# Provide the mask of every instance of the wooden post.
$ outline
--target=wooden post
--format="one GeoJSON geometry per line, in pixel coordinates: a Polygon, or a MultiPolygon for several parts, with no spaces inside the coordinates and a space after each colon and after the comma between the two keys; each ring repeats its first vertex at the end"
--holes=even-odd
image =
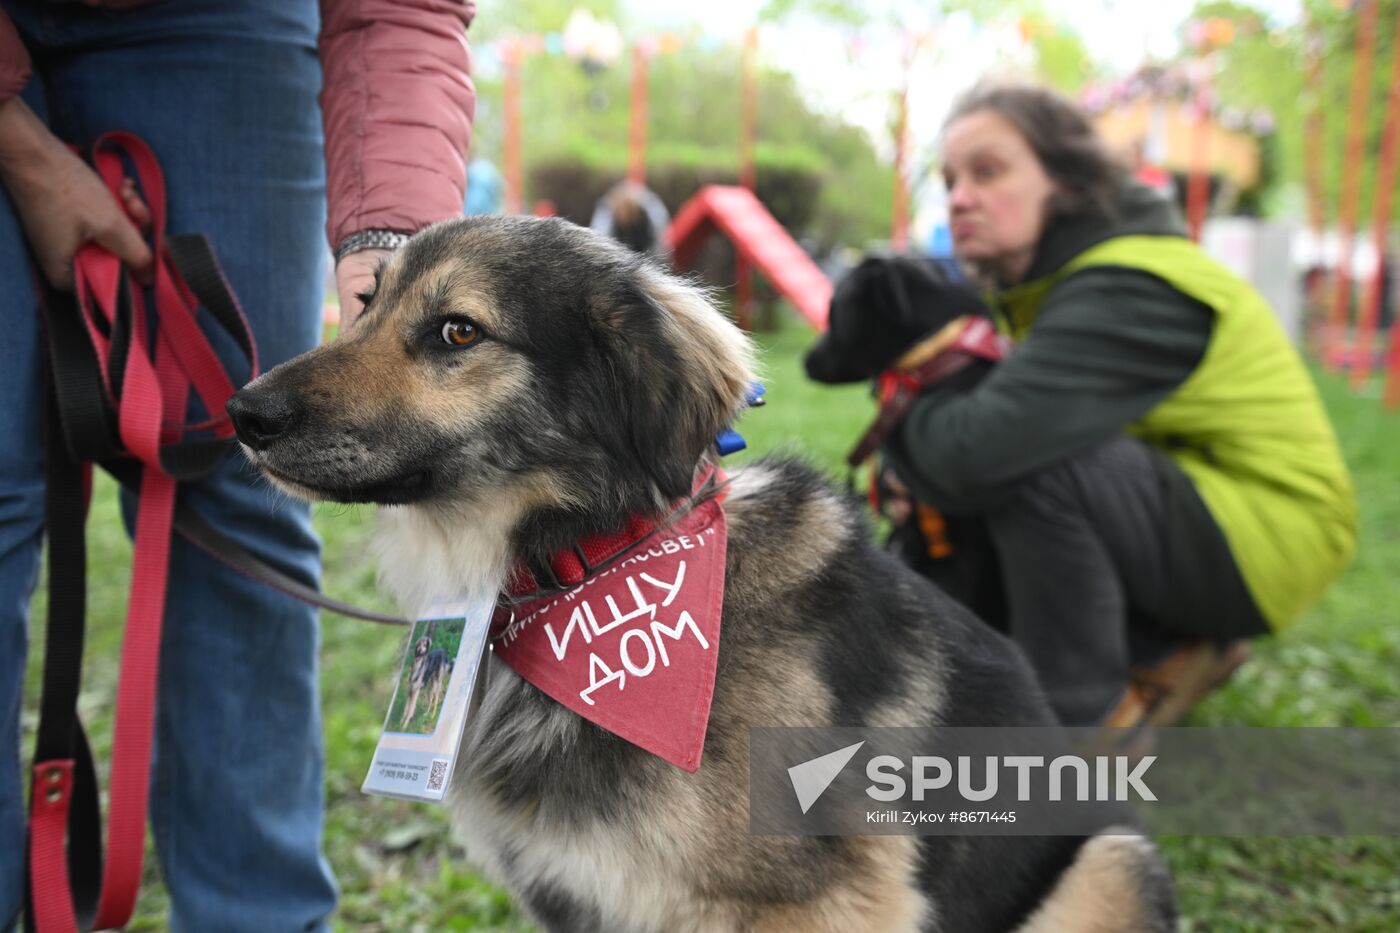
{"type": "Polygon", "coordinates": [[[1322,36],[1315,20],[1309,19],[1305,41],[1305,91],[1310,97],[1308,110],[1304,120],[1304,161],[1308,224],[1320,247],[1326,225],[1325,192],[1323,174],[1324,145],[1322,36]]]}
{"type": "Polygon", "coordinates": [[[1378,262],[1369,282],[1364,306],[1359,319],[1351,370],[1351,385],[1359,390],[1371,376],[1374,339],[1385,287],[1385,262],[1389,223],[1392,212],[1396,172],[1397,144],[1400,133],[1400,16],[1397,16],[1397,33],[1380,159],[1373,200],[1372,241],[1378,262]]]}
{"type": "Polygon", "coordinates": [[[1343,164],[1341,200],[1338,213],[1339,225],[1339,250],[1325,344],[1324,363],[1334,368],[1345,349],[1345,335],[1352,289],[1351,264],[1360,190],[1360,176],[1364,158],[1365,129],[1371,88],[1378,6],[1378,0],[1359,0],[1362,12],[1357,31],[1355,61],[1352,79],[1345,160],[1343,164]]]}
{"type": "Polygon", "coordinates": [[[503,90],[503,120],[504,124],[503,159],[505,166],[505,211],[509,214],[523,213],[524,195],[524,177],[521,138],[521,64],[523,57],[523,47],[517,40],[503,42],[504,85],[503,90]]]}
{"type": "Polygon", "coordinates": [[[752,326],[753,286],[753,277],[752,264],[742,250],[736,247],[735,252],[736,285],[735,298],[735,322],[742,331],[749,332],[752,326]]]}
{"type": "Polygon", "coordinates": [[[757,58],[758,36],[756,27],[750,27],[746,32],[741,69],[741,102],[739,182],[741,186],[754,192],[756,185],[756,173],[755,154],[757,107],[757,58]]]}
{"type": "MultiPolygon", "coordinates": [[[[1324,133],[1323,38],[1316,19],[1305,13],[1308,17],[1305,33],[1305,63],[1304,86],[1307,108],[1303,122],[1304,179],[1306,195],[1307,221],[1317,253],[1317,265],[1321,268],[1327,223],[1324,175],[1324,133]]],[[[1311,279],[1304,299],[1305,315],[1304,342],[1313,352],[1321,356],[1326,350],[1326,316],[1320,296],[1325,290],[1326,279],[1324,275],[1318,303],[1314,306],[1311,279]]]]}
{"type": "Polygon", "coordinates": [[[906,36],[904,48],[902,81],[896,105],[894,176],[890,242],[892,252],[896,254],[904,253],[908,245],[908,192],[905,177],[907,150],[908,103],[912,65],[918,43],[906,36]]]}
{"type": "Polygon", "coordinates": [[[644,44],[646,40],[635,40],[632,46],[632,69],[629,142],[629,179],[639,184],[646,184],[646,161],[650,49],[644,44]]]}
{"type": "MultiPolygon", "coordinates": [[[[755,155],[757,104],[757,44],[758,36],[756,27],[750,27],[746,33],[741,68],[741,100],[739,185],[756,192],[756,159],[755,155]]],[[[735,322],[743,331],[750,332],[753,321],[753,293],[754,289],[752,264],[744,253],[736,248],[735,255],[736,286],[735,295],[735,322]]]]}
{"type": "Polygon", "coordinates": [[[1187,187],[1186,211],[1189,236],[1194,242],[1200,242],[1209,204],[1210,174],[1210,139],[1212,131],[1211,110],[1211,80],[1207,56],[1201,59],[1202,77],[1196,91],[1190,169],[1187,187]]]}
{"type": "Polygon", "coordinates": [[[1393,324],[1390,331],[1390,339],[1389,360],[1387,366],[1387,374],[1383,397],[1385,407],[1393,410],[1400,407],[1400,326],[1393,324]]]}

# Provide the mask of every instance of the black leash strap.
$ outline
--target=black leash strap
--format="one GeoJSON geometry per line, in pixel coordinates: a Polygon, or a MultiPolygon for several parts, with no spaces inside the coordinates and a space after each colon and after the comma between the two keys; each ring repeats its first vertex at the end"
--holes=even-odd
{"type": "MultiPolygon", "coordinates": [[[[92,756],[77,710],[85,634],[85,600],[87,487],[91,471],[68,455],[59,421],[57,400],[49,398],[46,437],[46,506],[48,545],[48,584],[49,616],[46,630],[42,693],[34,763],[72,761],[71,784],[64,788],[39,766],[31,787],[31,813],[37,796],[48,795],[48,801],[62,806],[59,793],[68,793],[66,859],[74,913],[78,929],[90,929],[95,918],[102,880],[103,847],[98,789],[92,756]]],[[[25,930],[31,933],[37,928],[32,889],[26,884],[25,930]]]]}
{"type": "MultiPolygon", "coordinates": [[[[284,573],[253,555],[239,544],[212,526],[194,510],[177,500],[174,522],[174,530],[214,558],[247,577],[305,603],[345,616],[383,624],[407,626],[409,621],[404,618],[372,611],[332,598],[284,573]]],[[[139,488],[139,467],[129,461],[116,461],[102,464],[104,470],[134,494],[139,488]]]]}

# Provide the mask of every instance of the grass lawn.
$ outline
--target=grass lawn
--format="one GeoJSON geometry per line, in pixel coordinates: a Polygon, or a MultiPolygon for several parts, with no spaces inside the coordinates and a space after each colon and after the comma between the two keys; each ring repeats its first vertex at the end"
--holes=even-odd
{"type": "MultiPolygon", "coordinates": [[[[1321,376],[1321,386],[1355,476],[1363,514],[1361,554],[1345,578],[1302,622],[1282,635],[1256,644],[1256,658],[1224,689],[1196,711],[1189,723],[1259,726],[1400,726],[1400,577],[1400,416],[1386,414],[1375,399],[1355,397],[1338,378],[1321,376]]],[[[367,797],[359,792],[393,689],[405,632],[328,615],[323,626],[322,683],[326,735],[328,815],[326,849],[343,889],[336,929],[365,931],[530,930],[506,896],[465,870],[440,807],[367,797]]],[[[1172,838],[1160,840],[1178,883],[1187,931],[1395,931],[1400,921],[1400,838],[1172,838]]],[[[777,334],[761,336],[769,403],[739,425],[751,447],[730,463],[777,450],[802,455],[842,476],[838,464],[873,410],[863,387],[829,390],[808,384],[801,372],[800,355],[810,336],[796,324],[777,334]]],[[[98,486],[90,527],[90,629],[82,706],[100,760],[106,760],[130,550],[118,520],[111,482],[98,486]]],[[[372,522],[369,508],[322,507],[316,521],[325,542],[326,588],[337,597],[385,609],[364,543],[372,522]]],[[[147,882],[131,931],[165,929],[165,894],[148,857],[147,882]]],[[[24,726],[26,754],[32,746],[38,658],[32,655],[24,726]]],[[[43,590],[35,601],[34,642],[42,644],[43,590]]]]}

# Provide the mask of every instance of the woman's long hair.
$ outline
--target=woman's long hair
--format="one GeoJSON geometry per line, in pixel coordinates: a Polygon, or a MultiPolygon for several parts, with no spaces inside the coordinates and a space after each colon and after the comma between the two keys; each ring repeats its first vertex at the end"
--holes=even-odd
{"type": "Polygon", "coordinates": [[[1057,218],[1087,215],[1113,217],[1115,202],[1127,177],[1127,169],[1113,156],[1087,116],[1075,103],[1051,89],[1026,83],[983,80],[960,97],[942,126],[944,131],[958,119],[979,112],[994,112],[1010,122],[1023,136],[1058,189],[1048,205],[1047,223],[1057,218]]]}

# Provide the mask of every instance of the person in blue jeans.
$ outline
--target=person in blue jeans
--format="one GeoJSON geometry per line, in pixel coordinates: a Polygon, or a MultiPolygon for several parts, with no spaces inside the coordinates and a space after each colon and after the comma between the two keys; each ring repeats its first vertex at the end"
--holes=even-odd
{"type": "MultiPolygon", "coordinates": [[[[252,325],[264,369],[311,348],[319,341],[326,238],[335,250],[343,324],[349,326],[385,252],[422,226],[461,213],[473,97],[465,37],[475,4],[460,0],[255,0],[83,1],[3,0],[0,17],[0,316],[0,579],[0,931],[10,927],[22,906],[26,819],[18,728],[27,643],[27,608],[39,569],[43,529],[43,357],[30,262],[56,287],[72,289],[72,255],[82,243],[95,240],[140,270],[152,257],[138,230],[146,210],[130,187],[119,204],[65,144],[85,145],[107,130],[126,129],[148,141],[166,173],[169,231],[207,233],[252,325]]],[[[150,817],[162,874],[171,897],[171,928],[193,931],[323,930],[337,898],[333,876],[321,852],[323,781],[316,662],[318,632],[314,610],[241,577],[177,538],[173,544],[160,670],[150,817]]],[[[209,478],[181,488],[182,500],[262,559],[310,585],[320,577],[319,544],[307,508],[273,492],[236,453],[209,478]]]]}

